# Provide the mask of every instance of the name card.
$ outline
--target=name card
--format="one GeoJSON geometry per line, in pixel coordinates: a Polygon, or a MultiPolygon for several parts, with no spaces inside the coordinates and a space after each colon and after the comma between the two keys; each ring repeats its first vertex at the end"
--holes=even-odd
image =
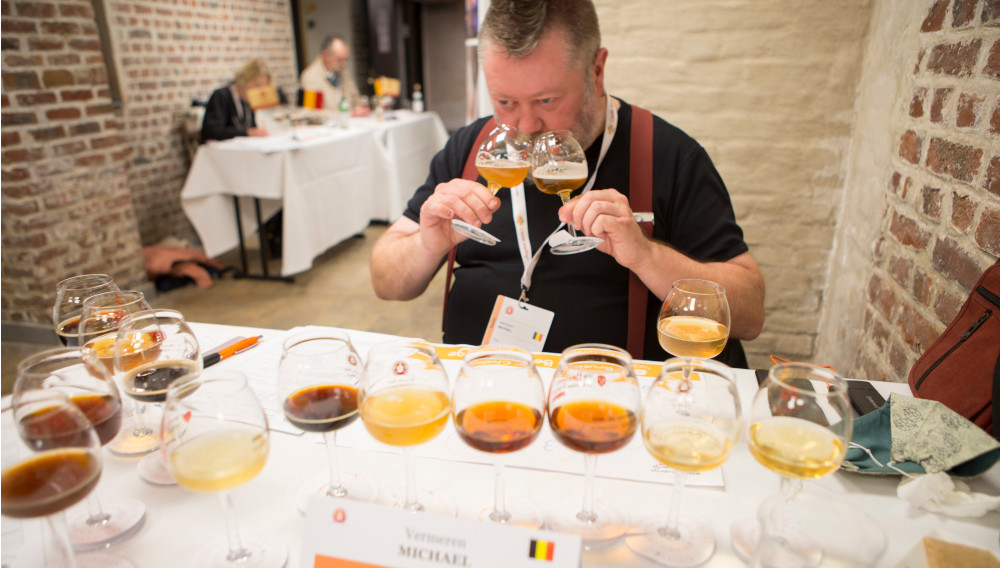
{"type": "Polygon", "coordinates": [[[455,566],[484,568],[496,566],[536,568],[577,568],[580,564],[581,540],[578,536],[542,530],[533,530],[425,513],[414,513],[385,506],[314,496],[308,503],[301,568],[375,568],[446,567],[455,566]]]}

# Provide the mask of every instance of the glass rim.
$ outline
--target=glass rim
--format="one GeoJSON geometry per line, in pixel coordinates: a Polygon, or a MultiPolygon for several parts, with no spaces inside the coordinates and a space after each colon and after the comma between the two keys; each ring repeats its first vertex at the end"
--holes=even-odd
{"type": "Polygon", "coordinates": [[[785,388],[801,394],[814,393],[811,389],[802,388],[788,381],[791,379],[820,380],[827,384],[830,391],[847,393],[847,384],[846,380],[827,368],[815,364],[796,362],[785,362],[774,365],[769,369],[766,381],[771,381],[780,385],[785,388]],[[779,376],[778,373],[783,370],[796,371],[800,373],[793,376],[779,376]]]}
{"type": "Polygon", "coordinates": [[[720,361],[714,359],[699,357],[673,357],[666,360],[662,363],[661,370],[657,378],[658,379],[667,373],[669,368],[677,367],[677,370],[681,370],[685,367],[690,367],[694,373],[700,370],[705,370],[722,376],[735,385],[735,373],[733,368],[720,361]]]}
{"type": "Polygon", "coordinates": [[[510,355],[514,358],[520,358],[534,365],[534,355],[529,351],[519,347],[511,346],[489,345],[475,346],[466,351],[462,358],[463,363],[481,357],[495,355],[499,354],[510,355]]]}
{"type": "Polygon", "coordinates": [[[725,287],[718,283],[710,280],[700,279],[678,279],[673,282],[672,287],[689,294],[710,295],[720,294],[725,295],[726,291],[725,287]],[[701,290],[696,288],[702,288],[701,290]]]}
{"type": "Polygon", "coordinates": [[[58,289],[83,290],[92,288],[106,284],[115,284],[114,280],[110,275],[95,273],[93,274],[89,274],[77,275],[66,278],[58,282],[56,286],[57,291],[58,289]],[[68,284],[77,282],[94,281],[100,282],[100,284],[83,287],[69,287],[68,284]]]}
{"type": "Polygon", "coordinates": [[[348,346],[353,351],[357,351],[347,332],[327,331],[320,331],[302,331],[286,337],[282,344],[282,356],[296,346],[313,341],[338,341],[348,346]]]}
{"type": "Polygon", "coordinates": [[[580,354],[588,353],[609,352],[615,355],[627,359],[630,369],[632,365],[633,359],[631,354],[625,349],[621,347],[609,344],[599,343],[584,343],[573,345],[564,349],[561,353],[561,360],[571,355],[579,353],[580,354]]]}
{"type": "Polygon", "coordinates": [[[139,300],[145,301],[145,296],[143,292],[138,290],[113,290],[111,291],[98,293],[90,296],[85,299],[81,305],[85,308],[95,304],[100,300],[115,297],[123,297],[132,296],[133,299],[117,305],[126,305],[139,300]]]}

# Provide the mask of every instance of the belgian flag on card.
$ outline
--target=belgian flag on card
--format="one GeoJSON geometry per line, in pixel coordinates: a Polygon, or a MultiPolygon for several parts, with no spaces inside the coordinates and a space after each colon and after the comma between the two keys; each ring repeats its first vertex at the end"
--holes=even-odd
{"type": "Polygon", "coordinates": [[[530,542],[529,557],[538,560],[542,560],[551,562],[553,559],[555,543],[551,541],[548,541],[532,539],[530,542]]]}
{"type": "Polygon", "coordinates": [[[299,107],[314,109],[323,109],[323,92],[317,91],[299,89],[297,92],[297,103],[299,107]]]}

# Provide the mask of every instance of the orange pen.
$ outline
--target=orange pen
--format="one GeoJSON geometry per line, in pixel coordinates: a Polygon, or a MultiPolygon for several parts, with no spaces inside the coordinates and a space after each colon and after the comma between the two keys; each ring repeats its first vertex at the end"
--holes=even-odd
{"type": "Polygon", "coordinates": [[[222,349],[217,352],[206,355],[203,360],[203,367],[208,367],[234,355],[248,350],[257,345],[262,336],[253,336],[245,339],[222,349]]]}

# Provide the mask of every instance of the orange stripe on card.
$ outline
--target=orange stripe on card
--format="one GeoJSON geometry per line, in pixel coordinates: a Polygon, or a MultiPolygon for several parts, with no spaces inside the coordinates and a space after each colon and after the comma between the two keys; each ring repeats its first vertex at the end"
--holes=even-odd
{"type": "Polygon", "coordinates": [[[314,560],[313,568],[388,568],[386,566],[330,557],[317,554],[314,560]]]}

